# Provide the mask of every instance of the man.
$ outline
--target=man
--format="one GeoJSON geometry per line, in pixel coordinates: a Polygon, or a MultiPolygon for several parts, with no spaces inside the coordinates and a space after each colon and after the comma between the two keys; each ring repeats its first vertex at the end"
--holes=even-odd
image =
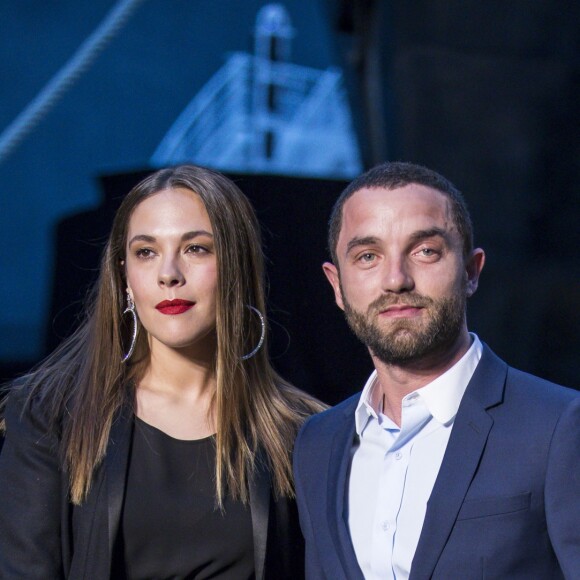
{"type": "Polygon", "coordinates": [[[483,250],[473,247],[471,221],[462,196],[450,182],[430,169],[406,163],[389,163],[376,167],[352,182],[334,205],[329,228],[329,247],[333,262],[322,266],[352,332],[367,346],[375,368],[362,392],[308,421],[299,434],[294,450],[294,467],[302,530],[306,539],[307,577],[332,579],[527,579],[580,578],[580,394],[510,368],[466,328],[466,299],[476,291],[485,258],[483,250]]]}

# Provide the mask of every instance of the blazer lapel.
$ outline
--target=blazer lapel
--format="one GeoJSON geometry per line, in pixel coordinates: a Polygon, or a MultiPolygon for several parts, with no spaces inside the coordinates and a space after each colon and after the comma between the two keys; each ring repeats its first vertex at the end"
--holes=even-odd
{"type": "Polygon", "coordinates": [[[485,410],[501,402],[507,370],[507,366],[485,346],[482,358],[467,388],[458,411],[450,438],[437,479],[427,505],[426,516],[411,569],[410,580],[419,580],[431,578],[438,560],[451,533],[459,511],[475,474],[494,420],[485,410]]]}
{"type": "Polygon", "coordinates": [[[363,580],[363,576],[357,561],[348,528],[347,498],[348,486],[348,477],[352,447],[355,435],[354,411],[358,402],[357,396],[352,404],[345,409],[343,422],[337,427],[332,444],[330,455],[327,485],[328,493],[328,526],[341,564],[344,571],[344,577],[350,580],[358,579],[363,580]]]}
{"type": "Polygon", "coordinates": [[[271,476],[258,455],[256,462],[256,469],[250,483],[250,503],[253,533],[255,569],[255,576],[256,580],[262,580],[264,577],[264,570],[268,535],[271,476]]]}
{"type": "Polygon", "coordinates": [[[123,408],[112,423],[106,455],[101,465],[97,470],[89,496],[84,504],[73,508],[73,525],[76,529],[75,537],[76,543],[68,579],[110,579],[114,546],[117,535],[124,494],[126,475],[133,425],[131,408],[123,408]]]}
{"type": "Polygon", "coordinates": [[[133,430],[133,414],[126,404],[112,423],[105,462],[108,506],[108,525],[109,557],[112,558],[114,547],[118,532],[124,496],[127,470],[133,430]]]}

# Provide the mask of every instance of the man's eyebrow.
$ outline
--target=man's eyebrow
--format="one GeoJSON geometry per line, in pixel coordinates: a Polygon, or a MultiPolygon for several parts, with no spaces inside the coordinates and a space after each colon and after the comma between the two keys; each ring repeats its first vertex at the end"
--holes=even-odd
{"type": "Polygon", "coordinates": [[[372,245],[377,243],[377,238],[373,236],[368,236],[366,237],[356,237],[350,240],[347,245],[346,250],[346,255],[354,248],[359,246],[372,245]]]}
{"type": "MultiPolygon", "coordinates": [[[[181,241],[187,241],[195,238],[202,235],[208,236],[213,238],[213,234],[205,230],[195,230],[188,232],[184,233],[181,237],[181,241]]],[[[154,243],[157,241],[155,237],[150,235],[142,234],[138,234],[133,237],[128,243],[129,246],[134,243],[138,241],[149,243],[154,243]]]]}
{"type": "Polygon", "coordinates": [[[443,238],[446,242],[450,242],[450,234],[448,230],[438,227],[434,227],[424,230],[419,230],[412,233],[410,237],[410,242],[413,243],[427,239],[435,237],[439,237],[443,238]]]}

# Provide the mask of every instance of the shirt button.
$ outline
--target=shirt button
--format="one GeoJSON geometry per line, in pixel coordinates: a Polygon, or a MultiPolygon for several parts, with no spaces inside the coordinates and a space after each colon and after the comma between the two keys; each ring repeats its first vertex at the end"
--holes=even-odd
{"type": "Polygon", "coordinates": [[[388,531],[390,527],[389,523],[385,521],[384,523],[383,521],[382,528],[384,532],[388,531]]]}
{"type": "Polygon", "coordinates": [[[402,459],[403,455],[400,451],[399,451],[395,453],[395,459],[398,460],[402,459]]]}

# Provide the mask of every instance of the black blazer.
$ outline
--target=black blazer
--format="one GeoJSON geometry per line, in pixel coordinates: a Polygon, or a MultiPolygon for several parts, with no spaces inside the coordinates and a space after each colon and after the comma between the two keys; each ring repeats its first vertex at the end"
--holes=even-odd
{"type": "MultiPolygon", "coordinates": [[[[113,424],[104,461],[96,471],[88,497],[80,507],[68,502],[68,474],[61,469],[58,457],[58,435],[50,430],[42,399],[39,395],[26,404],[27,392],[17,391],[11,395],[6,411],[6,437],[0,460],[0,578],[21,578],[32,579],[104,580],[110,578],[118,535],[133,427],[132,411],[124,408],[113,424]]],[[[271,495],[270,474],[262,466],[250,484],[250,504],[252,517],[256,579],[263,580],[271,578],[292,580],[304,577],[303,540],[299,528],[295,502],[284,498],[275,501],[271,495]]]]}

